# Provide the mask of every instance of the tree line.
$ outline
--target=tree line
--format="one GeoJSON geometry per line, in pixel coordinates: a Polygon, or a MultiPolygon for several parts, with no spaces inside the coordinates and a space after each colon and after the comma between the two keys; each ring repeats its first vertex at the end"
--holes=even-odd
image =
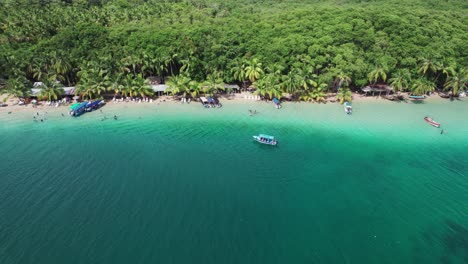
{"type": "MultiPolygon", "coordinates": [[[[466,88],[467,76],[468,25],[466,4],[460,0],[436,1],[410,0],[378,1],[299,0],[271,1],[229,0],[225,1],[207,0],[65,0],[44,1],[30,0],[5,0],[0,3],[0,92],[18,96],[26,96],[33,82],[41,81],[51,94],[57,94],[57,81],[66,86],[75,85],[82,97],[97,98],[105,91],[113,90],[116,94],[141,97],[150,93],[144,79],[149,76],[162,76],[174,94],[196,96],[201,93],[210,94],[222,89],[221,83],[237,83],[244,88],[252,85],[260,95],[271,98],[287,94],[299,100],[323,101],[326,93],[337,92],[346,100],[351,90],[356,90],[366,85],[389,84],[397,91],[408,91],[420,95],[437,90],[444,90],[454,95],[466,88]]],[[[44,91],[44,96],[50,97],[50,93],[44,91]]]]}

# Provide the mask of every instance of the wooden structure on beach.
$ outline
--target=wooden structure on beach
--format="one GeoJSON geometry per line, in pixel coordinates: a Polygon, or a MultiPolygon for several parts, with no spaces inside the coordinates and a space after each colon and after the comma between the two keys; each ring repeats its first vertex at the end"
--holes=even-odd
{"type": "Polygon", "coordinates": [[[166,92],[166,88],[167,90],[168,86],[164,84],[158,84],[154,85],[151,85],[151,87],[153,91],[156,95],[161,96],[165,94],[166,92]]]}
{"type": "Polygon", "coordinates": [[[378,84],[374,85],[369,85],[362,88],[361,89],[366,95],[366,97],[368,93],[372,93],[374,96],[377,91],[379,93],[379,97],[382,93],[383,92],[385,92],[386,97],[387,96],[391,93],[393,92],[393,87],[390,86],[385,84],[378,84]]]}
{"type": "MultiPolygon", "coordinates": [[[[62,88],[64,92],[62,96],[73,96],[75,95],[76,89],[75,87],[62,87],[62,88]]],[[[37,97],[40,93],[42,89],[40,86],[35,86],[40,88],[32,88],[31,91],[31,95],[35,97],[37,97]]]]}

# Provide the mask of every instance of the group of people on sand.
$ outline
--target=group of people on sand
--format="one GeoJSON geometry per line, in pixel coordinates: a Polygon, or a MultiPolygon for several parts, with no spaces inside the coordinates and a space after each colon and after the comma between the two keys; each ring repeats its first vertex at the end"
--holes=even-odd
{"type": "Polygon", "coordinates": [[[124,97],[120,98],[113,97],[112,102],[127,102],[140,103],[145,102],[149,103],[153,103],[154,100],[151,98],[146,97],[140,98],[133,98],[129,97],[123,98],[124,97]]]}

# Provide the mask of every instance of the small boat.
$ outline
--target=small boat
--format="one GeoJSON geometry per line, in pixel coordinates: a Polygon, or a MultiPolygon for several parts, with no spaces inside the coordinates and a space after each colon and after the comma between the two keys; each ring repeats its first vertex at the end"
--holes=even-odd
{"type": "Polygon", "coordinates": [[[421,96],[417,95],[410,95],[409,97],[410,99],[421,100],[426,98],[426,96],[422,95],[421,96]]]}
{"type": "Polygon", "coordinates": [[[79,103],[75,103],[70,106],[70,110],[73,110],[81,104],[79,103]]]}
{"type": "Polygon", "coordinates": [[[215,107],[220,108],[222,106],[217,99],[218,98],[208,96],[206,99],[207,99],[210,106],[210,107],[215,108],[215,107]]]}
{"type": "Polygon", "coordinates": [[[211,105],[208,99],[204,97],[200,97],[200,100],[203,106],[203,107],[208,108],[212,107],[211,106],[211,105]]]}
{"type": "Polygon", "coordinates": [[[274,136],[267,135],[263,134],[259,134],[258,136],[253,136],[254,140],[260,143],[268,145],[277,145],[278,141],[274,138],[274,136]]]}
{"type": "Polygon", "coordinates": [[[345,102],[344,105],[344,109],[345,113],[349,115],[350,114],[352,114],[352,107],[350,102],[345,102]]]}
{"type": "Polygon", "coordinates": [[[438,128],[440,127],[440,123],[439,123],[435,121],[430,117],[426,117],[428,116],[424,117],[424,120],[431,125],[438,128]]]}
{"type": "Polygon", "coordinates": [[[222,105],[216,97],[209,97],[208,98],[209,101],[210,99],[211,98],[212,102],[213,105],[218,108],[222,107],[222,105]]]}
{"type": "Polygon", "coordinates": [[[275,97],[276,98],[272,98],[274,99],[272,100],[275,105],[276,108],[279,109],[281,108],[281,104],[280,100],[275,97]]]}
{"type": "Polygon", "coordinates": [[[86,112],[90,112],[99,108],[103,103],[103,101],[101,100],[95,100],[97,101],[90,102],[85,106],[85,110],[86,112]]]}
{"type": "Polygon", "coordinates": [[[84,113],[85,111],[86,105],[88,104],[87,100],[86,102],[83,102],[73,108],[69,113],[70,116],[72,116],[76,117],[84,113]]]}

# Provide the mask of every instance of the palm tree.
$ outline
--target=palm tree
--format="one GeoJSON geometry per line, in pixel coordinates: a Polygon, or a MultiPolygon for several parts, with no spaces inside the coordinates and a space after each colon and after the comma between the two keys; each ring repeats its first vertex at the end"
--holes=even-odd
{"type": "Polygon", "coordinates": [[[69,82],[66,77],[68,72],[70,71],[72,67],[71,64],[65,56],[60,54],[58,56],[57,52],[53,51],[50,55],[51,56],[48,63],[49,63],[49,67],[53,72],[56,76],[58,80],[63,81],[67,81],[69,84],[69,82]]]}
{"type": "Polygon", "coordinates": [[[246,88],[245,85],[246,76],[245,69],[245,63],[241,59],[237,59],[234,61],[234,65],[236,65],[230,69],[232,70],[230,70],[234,80],[236,80],[243,83],[243,87],[244,89],[246,88]]]}
{"type": "Polygon", "coordinates": [[[179,75],[173,76],[167,81],[168,88],[168,92],[169,92],[173,95],[174,95],[182,93],[183,97],[185,98],[190,92],[190,88],[189,84],[191,79],[187,76],[183,74],[179,75]]]}
{"type": "Polygon", "coordinates": [[[435,83],[426,79],[422,77],[420,78],[414,82],[411,88],[414,95],[423,95],[429,92],[431,92],[435,90],[435,83]]]}
{"type": "Polygon", "coordinates": [[[270,73],[255,82],[256,89],[255,93],[264,97],[268,96],[269,99],[273,99],[274,97],[281,98],[283,94],[281,90],[281,87],[279,82],[280,80],[276,74],[272,73],[270,73]]]}
{"type": "Polygon", "coordinates": [[[444,85],[444,89],[447,90],[451,91],[451,95],[454,96],[458,95],[459,91],[462,90],[462,91],[467,87],[468,79],[468,73],[467,73],[465,68],[461,68],[457,71],[453,72],[453,75],[450,75],[447,79],[446,83],[444,85]]]}
{"type": "Polygon", "coordinates": [[[313,90],[312,89],[311,95],[310,93],[312,99],[316,102],[320,102],[319,103],[323,102],[323,104],[326,100],[327,95],[325,92],[327,84],[323,83],[319,86],[319,87],[313,90]]]}
{"type": "Polygon", "coordinates": [[[245,74],[246,78],[250,80],[252,82],[254,82],[260,78],[260,77],[264,72],[262,68],[262,63],[258,62],[259,61],[255,58],[253,58],[253,59],[247,62],[247,66],[245,68],[245,74]]]}
{"type": "Polygon", "coordinates": [[[316,82],[317,76],[317,75],[313,73],[313,67],[309,66],[305,66],[304,69],[300,70],[298,70],[298,75],[302,77],[300,86],[305,90],[309,90],[311,88],[317,87],[318,85],[317,80],[316,82]]]}
{"type": "Polygon", "coordinates": [[[423,75],[427,75],[425,74],[429,72],[436,73],[438,69],[438,68],[434,62],[432,60],[424,58],[421,63],[419,67],[418,72],[423,75]]]}
{"type": "Polygon", "coordinates": [[[206,94],[219,91],[222,90],[224,91],[225,89],[223,79],[222,79],[220,74],[215,72],[216,73],[211,74],[207,76],[207,79],[203,85],[205,94],[206,94]]]}
{"type": "Polygon", "coordinates": [[[91,85],[87,83],[83,80],[81,80],[77,85],[75,93],[80,95],[83,98],[89,98],[89,99],[93,98],[94,94],[94,90],[91,85]]]}
{"type": "Polygon", "coordinates": [[[303,86],[304,77],[300,75],[298,71],[294,69],[288,72],[288,74],[281,77],[281,85],[284,91],[292,95],[293,95],[297,92],[299,87],[303,86]]]}
{"type": "Polygon", "coordinates": [[[340,89],[343,84],[346,86],[351,82],[351,78],[346,74],[344,72],[340,71],[336,76],[334,81],[334,85],[337,91],[340,89]]]}
{"type": "Polygon", "coordinates": [[[43,99],[47,99],[48,101],[57,100],[59,96],[63,94],[64,92],[62,85],[54,80],[47,80],[40,86],[39,86],[41,89],[38,97],[43,99]]]}
{"type": "Polygon", "coordinates": [[[85,98],[92,99],[100,96],[104,92],[108,90],[112,87],[111,80],[107,71],[102,69],[94,68],[95,66],[87,65],[91,67],[87,70],[83,70],[79,72],[80,80],[77,86],[77,93],[81,94],[85,98]]]}
{"type": "Polygon", "coordinates": [[[0,89],[0,94],[4,94],[8,95],[3,99],[4,103],[8,98],[13,97],[19,98],[20,97],[25,97],[29,96],[30,92],[29,88],[27,88],[26,84],[27,80],[23,77],[19,77],[12,79],[8,79],[4,88],[0,89]]]}
{"type": "Polygon", "coordinates": [[[125,87],[124,86],[122,83],[123,79],[123,74],[119,74],[115,76],[113,80],[110,81],[110,85],[108,89],[108,90],[113,91],[114,91],[114,95],[117,95],[121,94],[125,87]]]}
{"type": "Polygon", "coordinates": [[[343,104],[344,102],[348,102],[352,101],[352,94],[348,87],[343,89],[342,88],[338,94],[337,94],[336,98],[339,100],[340,104],[343,104]]]}
{"type": "Polygon", "coordinates": [[[195,98],[200,94],[202,90],[203,84],[194,80],[191,80],[188,85],[189,85],[190,93],[190,95],[194,98],[195,98]]]}
{"type": "Polygon", "coordinates": [[[37,57],[33,57],[27,67],[27,72],[29,76],[38,80],[43,78],[45,74],[45,72],[43,72],[43,65],[45,64],[43,60],[43,59],[37,57]]]}
{"type": "Polygon", "coordinates": [[[325,86],[319,86],[319,87],[310,91],[306,92],[299,97],[300,100],[309,101],[315,102],[322,103],[326,102],[326,97],[327,95],[324,90],[326,89],[325,86]]]}
{"type": "Polygon", "coordinates": [[[142,74],[135,75],[132,81],[133,92],[132,96],[137,96],[144,97],[152,95],[154,92],[148,83],[148,80],[143,77],[142,74]]]}
{"type": "Polygon", "coordinates": [[[390,83],[390,84],[393,88],[393,90],[397,92],[402,91],[408,87],[408,83],[410,79],[410,77],[409,72],[406,70],[400,70],[391,76],[393,77],[389,79],[390,83]]]}
{"type": "Polygon", "coordinates": [[[368,74],[368,78],[369,82],[375,84],[379,81],[381,81],[386,82],[387,78],[387,73],[386,69],[380,66],[378,66],[368,74]]]}

